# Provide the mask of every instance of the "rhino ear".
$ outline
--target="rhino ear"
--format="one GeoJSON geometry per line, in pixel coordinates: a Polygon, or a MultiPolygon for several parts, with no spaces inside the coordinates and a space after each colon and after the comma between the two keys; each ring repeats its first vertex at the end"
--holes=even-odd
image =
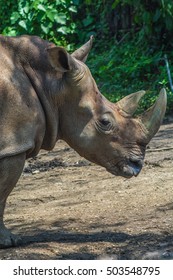
{"type": "Polygon", "coordinates": [[[50,62],[53,68],[54,68],[58,71],[62,72],[66,72],[72,69],[72,59],[71,57],[63,47],[55,47],[57,46],[53,47],[47,48],[48,56],[50,62]]]}

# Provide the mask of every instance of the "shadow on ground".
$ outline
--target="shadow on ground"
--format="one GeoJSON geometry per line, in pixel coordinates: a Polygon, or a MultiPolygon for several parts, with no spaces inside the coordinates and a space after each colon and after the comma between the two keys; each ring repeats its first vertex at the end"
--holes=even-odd
{"type": "MultiPolygon", "coordinates": [[[[157,234],[147,232],[135,235],[131,235],[124,232],[118,231],[116,232],[99,230],[101,231],[83,233],[64,231],[54,227],[54,229],[46,230],[38,228],[32,230],[28,228],[27,235],[24,234],[22,238],[22,243],[20,247],[4,249],[0,250],[0,259],[54,259],[77,260],[112,259],[166,259],[173,259],[173,235],[167,233],[157,234]],[[39,249],[44,249],[44,252],[39,253],[39,249]],[[54,248],[60,248],[60,250],[54,250],[54,248]],[[50,252],[51,250],[52,254],[48,254],[45,252],[50,252]],[[76,246],[76,251],[74,250],[74,246],[76,246]],[[70,249],[72,245],[73,249],[70,249]],[[63,248],[67,248],[64,251],[63,248]],[[93,249],[97,247],[97,250],[93,249]]],[[[102,225],[98,225],[98,229],[102,229],[102,225]]],[[[17,230],[17,226],[15,230],[17,230]]]]}

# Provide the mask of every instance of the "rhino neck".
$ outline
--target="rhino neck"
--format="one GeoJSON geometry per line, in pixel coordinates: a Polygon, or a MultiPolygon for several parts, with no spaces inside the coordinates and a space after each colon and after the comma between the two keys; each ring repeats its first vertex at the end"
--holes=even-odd
{"type": "Polygon", "coordinates": [[[51,94],[51,88],[49,84],[46,85],[46,75],[42,73],[40,73],[28,65],[27,66],[25,65],[24,69],[26,74],[29,79],[31,84],[34,89],[41,104],[45,117],[45,133],[43,141],[41,148],[44,149],[49,150],[53,149],[58,138],[58,130],[59,124],[58,109],[56,106],[56,102],[54,105],[54,101],[51,94]],[[48,88],[49,86],[49,90],[45,90],[48,88]]]}
{"type": "Polygon", "coordinates": [[[21,36],[15,38],[12,37],[9,43],[11,50],[17,54],[16,56],[13,56],[17,63],[21,65],[26,75],[29,80],[32,87],[33,87],[42,107],[44,113],[45,119],[45,132],[43,142],[41,148],[48,150],[50,150],[54,147],[58,137],[59,118],[58,115],[58,102],[55,97],[57,92],[59,91],[60,85],[59,80],[55,77],[56,73],[50,64],[47,55],[46,49],[50,44],[50,43],[35,36],[21,36]]]}

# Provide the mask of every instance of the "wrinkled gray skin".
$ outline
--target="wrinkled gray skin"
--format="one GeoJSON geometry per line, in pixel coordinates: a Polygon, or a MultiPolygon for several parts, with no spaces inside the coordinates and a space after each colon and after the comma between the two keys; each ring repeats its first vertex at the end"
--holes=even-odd
{"type": "Polygon", "coordinates": [[[101,95],[93,78],[88,68],[84,63],[91,47],[93,38],[71,55],[66,52],[64,48],[58,47],[35,36],[7,37],[0,36],[0,248],[19,245],[20,240],[6,229],[3,222],[3,216],[6,199],[16,184],[23,170],[25,159],[37,155],[40,149],[51,150],[58,139],[63,139],[82,156],[91,161],[104,167],[111,173],[129,178],[138,174],[142,168],[146,145],[158,130],[164,116],[166,105],[166,95],[163,89],[160,94],[158,99],[151,109],[137,118],[133,118],[133,114],[137,107],[140,98],[144,95],[143,91],[128,96],[115,104],[111,103],[101,95]]]}

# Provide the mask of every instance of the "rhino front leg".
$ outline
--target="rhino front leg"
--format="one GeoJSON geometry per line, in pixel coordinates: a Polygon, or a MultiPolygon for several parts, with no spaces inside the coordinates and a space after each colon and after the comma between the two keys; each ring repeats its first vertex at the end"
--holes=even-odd
{"type": "Polygon", "coordinates": [[[23,169],[26,156],[24,153],[22,154],[13,156],[5,158],[0,160],[0,248],[4,248],[18,245],[20,242],[20,238],[11,233],[5,226],[3,220],[4,210],[7,198],[10,193],[15,186],[21,174],[23,169]]]}
{"type": "Polygon", "coordinates": [[[21,240],[22,239],[18,236],[11,233],[10,230],[8,230],[5,226],[3,222],[3,214],[5,206],[5,202],[0,202],[1,205],[0,210],[1,217],[0,218],[0,249],[5,248],[6,248],[19,245],[21,240]]]}

